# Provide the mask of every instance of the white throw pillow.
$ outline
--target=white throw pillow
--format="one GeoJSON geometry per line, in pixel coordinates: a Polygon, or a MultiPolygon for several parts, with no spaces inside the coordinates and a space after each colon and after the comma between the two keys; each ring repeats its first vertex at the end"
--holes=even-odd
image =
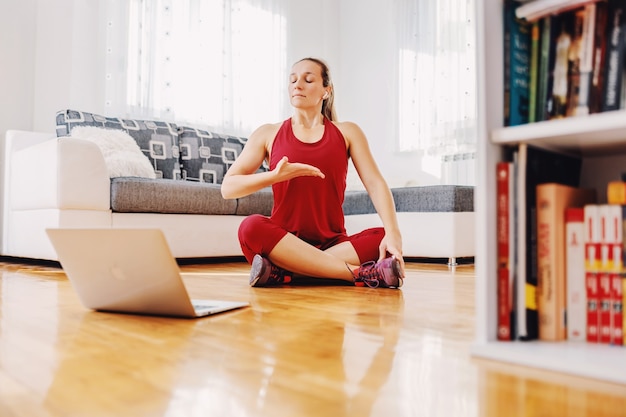
{"type": "Polygon", "coordinates": [[[76,126],[71,131],[70,137],[92,141],[99,147],[103,155],[110,177],[131,177],[156,178],[155,171],[146,155],[144,155],[134,139],[129,134],[124,131],[90,126],[76,126]]]}

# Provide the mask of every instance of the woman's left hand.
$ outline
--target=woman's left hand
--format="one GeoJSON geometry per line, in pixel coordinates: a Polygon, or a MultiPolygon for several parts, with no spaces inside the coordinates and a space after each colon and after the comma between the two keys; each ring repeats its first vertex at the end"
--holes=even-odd
{"type": "Polygon", "coordinates": [[[404,261],[402,253],[402,240],[400,234],[386,233],[380,244],[379,249],[380,249],[379,260],[382,260],[390,254],[400,261],[401,269],[401,276],[404,277],[405,276],[404,269],[404,261]]]}

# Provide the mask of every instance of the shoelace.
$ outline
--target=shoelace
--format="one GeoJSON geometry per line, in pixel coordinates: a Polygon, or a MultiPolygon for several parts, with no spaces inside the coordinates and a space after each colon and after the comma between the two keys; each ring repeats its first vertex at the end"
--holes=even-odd
{"type": "Polygon", "coordinates": [[[380,284],[380,282],[383,278],[378,268],[376,268],[376,261],[369,261],[362,264],[359,269],[358,277],[356,277],[365,283],[368,287],[373,288],[377,288],[380,284]]]}

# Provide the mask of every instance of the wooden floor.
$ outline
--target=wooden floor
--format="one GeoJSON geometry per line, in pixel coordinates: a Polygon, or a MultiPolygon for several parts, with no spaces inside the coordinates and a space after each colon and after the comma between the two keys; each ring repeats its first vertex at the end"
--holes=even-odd
{"type": "Polygon", "coordinates": [[[626,387],[473,359],[468,353],[474,334],[474,267],[468,264],[451,271],[444,265],[410,263],[402,290],[304,285],[280,288],[251,288],[247,285],[248,265],[237,262],[184,265],[180,266],[191,297],[250,301],[250,308],[196,320],[145,317],[94,312],[83,309],[62,270],[52,264],[25,264],[11,260],[0,264],[0,417],[75,416],[185,416],[251,416],[294,417],[321,416],[626,416],[626,387]]]}

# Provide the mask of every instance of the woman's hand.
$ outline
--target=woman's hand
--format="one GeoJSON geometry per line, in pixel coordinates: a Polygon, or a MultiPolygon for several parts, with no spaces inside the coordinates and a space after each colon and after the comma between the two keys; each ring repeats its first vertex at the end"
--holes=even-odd
{"type": "Polygon", "coordinates": [[[273,171],[279,180],[280,181],[285,181],[294,178],[304,176],[311,176],[325,178],[325,176],[319,168],[308,164],[298,163],[292,163],[288,161],[288,157],[284,156],[277,164],[273,171]]]}
{"type": "Polygon", "coordinates": [[[379,248],[380,251],[379,256],[379,260],[382,260],[390,254],[400,261],[401,269],[401,277],[405,276],[404,268],[405,266],[401,248],[402,248],[402,240],[399,232],[397,233],[390,233],[386,232],[385,235],[381,241],[379,248]]]}

